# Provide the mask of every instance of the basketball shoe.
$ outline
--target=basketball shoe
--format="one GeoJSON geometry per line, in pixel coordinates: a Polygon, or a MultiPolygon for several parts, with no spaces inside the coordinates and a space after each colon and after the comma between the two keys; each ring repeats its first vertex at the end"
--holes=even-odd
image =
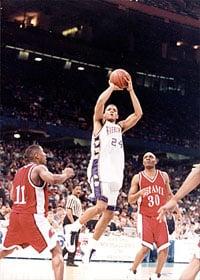
{"type": "Polygon", "coordinates": [[[138,280],[139,278],[138,279],[138,275],[135,271],[135,273],[130,269],[127,275],[127,278],[125,279],[130,280],[138,280]]]}
{"type": "Polygon", "coordinates": [[[72,225],[73,224],[68,224],[64,226],[64,236],[65,240],[64,242],[67,249],[70,253],[73,253],[75,250],[75,243],[77,231],[74,231],[72,225]]]}
{"type": "Polygon", "coordinates": [[[92,256],[95,254],[98,242],[97,239],[96,241],[93,237],[88,239],[88,243],[83,250],[83,254],[82,261],[84,264],[88,264],[91,260],[92,256]]]}
{"type": "Polygon", "coordinates": [[[83,251],[82,263],[85,264],[89,264],[93,255],[94,255],[96,251],[97,250],[90,247],[89,247],[84,250],[86,251],[83,251]]]}
{"type": "Polygon", "coordinates": [[[156,280],[161,279],[159,280],[163,279],[161,278],[161,274],[159,273],[160,274],[154,273],[150,276],[149,280],[156,280]]]}

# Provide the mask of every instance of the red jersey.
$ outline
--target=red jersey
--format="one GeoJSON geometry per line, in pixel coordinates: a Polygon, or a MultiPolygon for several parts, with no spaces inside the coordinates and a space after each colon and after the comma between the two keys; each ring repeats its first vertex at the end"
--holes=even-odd
{"type": "Polygon", "coordinates": [[[167,199],[168,191],[166,186],[164,177],[162,171],[158,170],[156,170],[156,174],[154,178],[152,179],[146,175],[144,171],[140,172],[139,175],[139,185],[140,189],[147,188],[147,191],[144,197],[141,197],[141,200],[139,204],[139,213],[140,213],[147,216],[157,216],[158,214],[157,212],[160,207],[166,203],[167,199]]]}
{"type": "Polygon", "coordinates": [[[31,180],[31,175],[32,169],[37,165],[33,163],[31,163],[19,169],[15,176],[13,183],[13,203],[12,212],[26,214],[24,213],[37,214],[46,214],[48,210],[48,191],[47,184],[45,183],[41,186],[35,186],[33,182],[31,180]]]}

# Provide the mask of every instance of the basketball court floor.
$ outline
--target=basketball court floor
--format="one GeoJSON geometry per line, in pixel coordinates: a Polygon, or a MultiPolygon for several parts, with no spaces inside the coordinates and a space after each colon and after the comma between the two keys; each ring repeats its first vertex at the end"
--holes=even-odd
{"type": "MultiPolygon", "coordinates": [[[[47,260],[23,259],[12,259],[8,258],[6,259],[0,260],[0,280],[54,280],[53,273],[51,267],[51,261],[47,260]]],[[[76,262],[80,267],[69,267],[65,266],[65,271],[64,280],[126,280],[128,271],[131,265],[130,263],[114,262],[92,262],[88,265],[85,265],[80,262],[76,262]]],[[[179,277],[186,264],[166,264],[163,270],[162,280],[178,280],[179,277]]],[[[139,267],[138,272],[138,280],[148,280],[150,275],[154,270],[155,264],[149,263],[151,264],[143,264],[139,267]]]]}

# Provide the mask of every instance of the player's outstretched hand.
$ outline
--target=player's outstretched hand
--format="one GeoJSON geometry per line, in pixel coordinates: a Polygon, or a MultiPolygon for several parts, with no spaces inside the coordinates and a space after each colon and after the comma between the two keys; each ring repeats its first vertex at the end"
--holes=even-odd
{"type": "Polygon", "coordinates": [[[173,199],[171,199],[164,205],[159,208],[158,213],[159,214],[157,218],[158,221],[161,222],[164,220],[165,215],[168,211],[172,210],[177,207],[177,203],[175,199],[171,198],[173,199]]]}

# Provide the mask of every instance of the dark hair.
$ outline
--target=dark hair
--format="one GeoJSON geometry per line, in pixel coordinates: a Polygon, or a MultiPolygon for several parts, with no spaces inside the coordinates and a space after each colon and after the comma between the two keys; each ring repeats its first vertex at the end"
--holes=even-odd
{"type": "Polygon", "coordinates": [[[39,145],[34,144],[30,146],[25,150],[24,156],[26,160],[27,159],[29,161],[33,160],[36,152],[40,150],[41,148],[41,146],[39,145]]]}
{"type": "Polygon", "coordinates": [[[104,109],[104,113],[106,111],[107,107],[112,106],[116,107],[118,113],[118,107],[114,104],[110,103],[112,104],[107,104],[104,109]]]}
{"type": "Polygon", "coordinates": [[[73,184],[72,186],[72,190],[74,190],[77,186],[81,187],[82,190],[82,188],[78,182],[77,184],[73,184]]]}

